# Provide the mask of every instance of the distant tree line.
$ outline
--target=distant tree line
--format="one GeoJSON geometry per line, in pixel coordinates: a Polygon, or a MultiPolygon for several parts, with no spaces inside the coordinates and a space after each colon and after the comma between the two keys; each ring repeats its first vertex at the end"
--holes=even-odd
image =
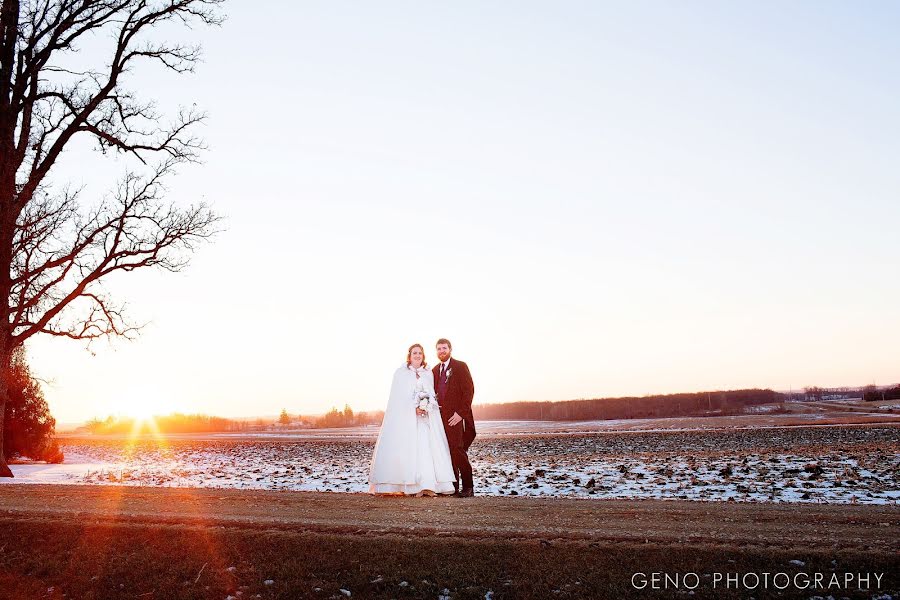
{"type": "MultiPolygon", "coordinates": [[[[818,401],[851,398],[860,398],[866,401],[876,401],[900,399],[900,385],[880,387],[873,384],[862,387],[827,387],[811,386],[804,388],[803,393],[799,399],[811,401],[818,401]]],[[[792,399],[798,399],[796,394],[792,399]]]]}
{"type": "Polygon", "coordinates": [[[654,395],[639,397],[623,397],[557,401],[534,401],[476,405],[473,409],[476,419],[483,420],[538,420],[561,421],[648,418],[717,414],[737,414],[745,407],[784,401],[785,395],[769,389],[745,389],[724,391],[654,395]]]}
{"type": "Polygon", "coordinates": [[[93,418],[79,429],[95,434],[109,434],[113,435],[166,433],[171,434],[188,433],[237,432],[270,431],[277,429],[328,428],[349,427],[374,424],[380,425],[383,417],[383,411],[356,413],[346,404],[343,410],[332,408],[327,414],[305,417],[289,414],[285,408],[274,421],[261,418],[251,420],[239,420],[201,414],[189,414],[175,413],[164,416],[155,416],[151,419],[142,419],[120,416],[109,416],[105,419],[93,418]]]}
{"type": "Polygon", "coordinates": [[[900,385],[888,388],[880,389],[873,385],[863,387],[862,394],[863,400],[868,401],[896,400],[900,399],[900,385]]]}
{"type": "Polygon", "coordinates": [[[383,411],[367,412],[356,413],[346,404],[342,412],[335,408],[321,416],[311,418],[311,424],[313,428],[325,428],[348,427],[367,425],[380,425],[384,415],[383,411]]]}
{"type": "MultiPolygon", "coordinates": [[[[871,401],[900,399],[900,385],[880,390],[874,386],[829,388],[813,386],[788,394],[766,389],[752,389],[588,399],[561,401],[531,401],[476,405],[473,409],[477,420],[537,420],[560,421],[596,420],[740,414],[750,406],[791,401],[818,401],[839,398],[863,398],[871,401]]],[[[290,414],[284,408],[274,421],[260,418],[253,421],[232,419],[199,414],[188,415],[177,413],[148,420],[109,417],[105,420],[91,419],[84,428],[94,434],[242,432],[313,428],[341,428],[381,424],[384,411],[355,412],[346,404],[342,411],[334,407],[325,414],[304,417],[290,414]]],[[[58,452],[52,437],[52,417],[46,411],[46,417],[39,416],[31,430],[43,432],[42,442],[30,442],[33,455],[58,452]]],[[[22,402],[14,402],[6,408],[14,411],[22,402]]],[[[23,439],[23,434],[12,434],[13,439],[23,439]]],[[[40,410],[29,409],[32,414],[43,415],[40,410]]],[[[15,450],[7,450],[8,455],[15,455],[15,450]]],[[[12,423],[23,421],[13,418],[12,423]]]]}
{"type": "Polygon", "coordinates": [[[848,398],[854,397],[858,398],[862,397],[862,393],[859,388],[843,387],[831,387],[810,386],[803,388],[803,395],[795,395],[790,399],[795,400],[819,401],[848,398]]]}
{"type": "Polygon", "coordinates": [[[116,417],[110,416],[103,420],[93,418],[84,425],[84,429],[94,434],[131,434],[160,433],[195,433],[245,431],[252,429],[249,423],[203,414],[188,414],[175,413],[165,416],[156,416],[151,419],[137,419],[129,417],[116,417]]]}
{"type": "Polygon", "coordinates": [[[357,413],[346,403],[342,411],[333,406],[326,414],[303,417],[299,415],[292,415],[283,408],[274,425],[282,429],[325,428],[340,428],[375,424],[380,425],[384,415],[383,411],[357,413]]]}

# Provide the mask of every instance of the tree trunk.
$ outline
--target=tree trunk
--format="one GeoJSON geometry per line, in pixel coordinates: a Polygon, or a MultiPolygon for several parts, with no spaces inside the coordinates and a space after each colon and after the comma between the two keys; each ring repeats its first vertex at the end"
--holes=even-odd
{"type": "Polygon", "coordinates": [[[13,473],[6,463],[6,459],[4,451],[4,436],[5,410],[8,397],[8,376],[11,366],[11,353],[4,349],[0,349],[0,477],[13,477],[13,473]]]}
{"type": "MultiPolygon", "coordinates": [[[[17,214],[13,206],[15,197],[15,172],[9,178],[4,173],[0,184],[0,296],[6,304],[0,305],[0,477],[14,477],[7,464],[4,450],[5,440],[4,431],[5,411],[8,398],[8,388],[13,352],[11,319],[10,292],[12,286],[10,268],[13,258],[12,248],[17,214]]],[[[7,143],[0,146],[7,147],[7,143]]]]}
{"type": "Polygon", "coordinates": [[[13,347],[10,323],[11,308],[8,301],[10,296],[11,282],[11,276],[9,270],[12,258],[12,233],[14,229],[14,220],[11,219],[8,201],[9,195],[3,194],[2,200],[7,200],[0,210],[0,265],[6,265],[5,269],[0,267],[0,295],[7,303],[0,306],[0,477],[14,477],[7,464],[4,450],[5,444],[5,423],[6,405],[8,400],[9,382],[12,363],[13,347]]]}
{"type": "Polygon", "coordinates": [[[18,211],[14,206],[17,198],[16,183],[15,144],[18,113],[12,102],[12,92],[15,69],[15,32],[19,21],[21,2],[16,0],[2,0],[0,19],[4,34],[0,44],[0,296],[3,300],[0,310],[0,477],[14,477],[7,465],[4,450],[4,429],[5,411],[8,395],[8,377],[12,358],[10,317],[12,313],[9,305],[11,285],[12,245],[18,211]]]}

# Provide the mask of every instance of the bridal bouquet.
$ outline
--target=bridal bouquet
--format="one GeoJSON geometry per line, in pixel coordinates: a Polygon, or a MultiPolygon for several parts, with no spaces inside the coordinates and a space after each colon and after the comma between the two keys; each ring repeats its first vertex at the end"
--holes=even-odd
{"type": "Polygon", "coordinates": [[[424,411],[428,411],[432,404],[435,400],[434,395],[429,392],[424,390],[421,390],[416,393],[416,407],[424,411]]]}

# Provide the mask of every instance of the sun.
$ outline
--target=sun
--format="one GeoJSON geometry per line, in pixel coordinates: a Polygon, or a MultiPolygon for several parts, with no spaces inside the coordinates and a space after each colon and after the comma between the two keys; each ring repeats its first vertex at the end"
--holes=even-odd
{"type": "Polygon", "coordinates": [[[131,390],[121,398],[118,408],[120,413],[138,422],[152,421],[156,417],[167,415],[174,411],[172,403],[165,399],[164,395],[153,390],[131,390]]]}
{"type": "Polygon", "coordinates": [[[139,405],[130,407],[127,412],[127,416],[139,421],[147,421],[153,419],[154,416],[158,416],[159,412],[154,410],[154,407],[147,405],[139,405]]]}
{"type": "Polygon", "coordinates": [[[129,391],[121,396],[119,402],[119,409],[121,414],[132,419],[131,431],[127,436],[127,442],[124,449],[126,456],[132,456],[147,439],[153,440],[163,454],[167,454],[169,450],[168,445],[157,421],[158,417],[165,416],[167,409],[172,408],[172,403],[161,393],[157,390],[143,388],[129,391]]]}

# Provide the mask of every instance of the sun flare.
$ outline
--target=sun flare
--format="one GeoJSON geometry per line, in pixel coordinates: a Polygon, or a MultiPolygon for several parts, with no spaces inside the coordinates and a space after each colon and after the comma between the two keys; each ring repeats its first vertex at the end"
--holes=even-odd
{"type": "Polygon", "coordinates": [[[153,410],[153,407],[147,406],[137,406],[127,412],[127,416],[132,418],[137,421],[146,421],[153,420],[154,416],[159,415],[158,411],[153,410]]]}
{"type": "Polygon", "coordinates": [[[161,417],[175,412],[175,407],[169,402],[163,399],[163,394],[147,390],[140,390],[126,394],[119,404],[117,412],[122,415],[138,422],[150,422],[154,421],[154,417],[161,417]]]}

